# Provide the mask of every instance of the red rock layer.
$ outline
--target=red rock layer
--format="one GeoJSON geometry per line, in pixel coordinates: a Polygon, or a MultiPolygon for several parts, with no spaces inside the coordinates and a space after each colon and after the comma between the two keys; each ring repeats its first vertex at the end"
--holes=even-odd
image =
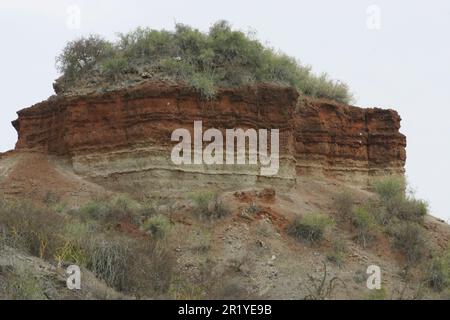
{"type": "Polygon", "coordinates": [[[352,171],[370,175],[381,173],[404,173],[406,139],[399,131],[401,119],[395,111],[375,108],[366,109],[343,105],[328,101],[306,99],[298,101],[298,93],[292,88],[261,85],[254,87],[221,90],[215,101],[204,101],[188,87],[160,82],[153,82],[138,87],[81,97],[55,97],[18,112],[18,119],[12,122],[18,133],[17,149],[35,149],[54,154],[75,157],[92,154],[106,154],[122,150],[126,153],[141,148],[156,148],[170,155],[170,149],[173,144],[170,140],[172,131],[179,127],[192,128],[194,120],[202,120],[204,128],[280,128],[280,143],[281,155],[295,168],[294,175],[316,172],[328,175],[351,175],[352,171]]]}

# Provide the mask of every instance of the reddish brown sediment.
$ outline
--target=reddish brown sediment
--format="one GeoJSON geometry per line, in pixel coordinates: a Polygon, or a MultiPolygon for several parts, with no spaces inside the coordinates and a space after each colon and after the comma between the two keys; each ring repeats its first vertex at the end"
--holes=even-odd
{"type": "Polygon", "coordinates": [[[295,89],[270,85],[221,90],[214,101],[203,101],[196,92],[186,86],[169,84],[162,82],[151,82],[140,86],[104,93],[73,97],[57,96],[18,112],[18,119],[12,122],[18,133],[17,150],[35,150],[71,158],[75,171],[85,176],[106,178],[126,173],[133,174],[140,171],[168,171],[189,173],[195,175],[243,175],[257,180],[259,171],[245,168],[199,167],[177,167],[171,164],[170,153],[172,147],[171,134],[177,128],[192,129],[194,120],[202,120],[204,128],[232,128],[279,129],[281,164],[279,178],[293,180],[298,175],[316,174],[360,180],[366,177],[381,174],[404,174],[406,138],[400,132],[400,118],[396,111],[376,108],[360,108],[323,100],[299,99],[295,89]]]}

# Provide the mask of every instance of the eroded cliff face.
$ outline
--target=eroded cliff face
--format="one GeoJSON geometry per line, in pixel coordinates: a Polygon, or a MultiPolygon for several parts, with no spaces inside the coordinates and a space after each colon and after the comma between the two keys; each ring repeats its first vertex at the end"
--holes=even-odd
{"type": "Polygon", "coordinates": [[[215,101],[204,101],[188,87],[160,82],[152,82],[137,87],[94,95],[75,97],[55,97],[18,112],[18,119],[12,123],[18,132],[17,149],[37,150],[70,158],[76,173],[100,183],[113,186],[130,184],[169,188],[205,186],[211,183],[224,186],[280,183],[284,185],[293,185],[299,175],[313,175],[332,177],[365,183],[370,176],[382,174],[404,174],[406,138],[399,132],[400,118],[395,111],[374,108],[366,109],[342,105],[327,101],[304,99],[299,100],[297,92],[291,88],[262,85],[255,87],[222,90],[215,101]],[[235,128],[280,129],[280,170],[275,177],[261,177],[258,165],[174,165],[170,159],[171,151],[176,142],[171,142],[171,133],[178,128],[193,130],[193,122],[201,119],[204,128],[216,128],[222,130],[235,128]]]}

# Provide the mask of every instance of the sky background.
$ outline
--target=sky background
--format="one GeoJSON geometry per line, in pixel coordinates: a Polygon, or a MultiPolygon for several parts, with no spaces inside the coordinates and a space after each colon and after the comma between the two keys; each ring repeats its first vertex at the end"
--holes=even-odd
{"type": "Polygon", "coordinates": [[[312,1],[286,0],[269,1],[259,0],[186,1],[92,0],[83,1],[47,0],[0,0],[0,97],[1,105],[0,132],[0,152],[13,149],[17,136],[10,122],[15,119],[17,111],[45,99],[53,94],[52,83],[58,76],[55,66],[55,56],[59,54],[67,41],[92,33],[100,34],[114,40],[116,32],[126,32],[138,26],[173,29],[175,22],[186,23],[206,32],[216,20],[226,19],[236,28],[244,31],[256,30],[259,40],[298,58],[302,63],[311,65],[316,73],[325,71],[335,78],[348,83],[356,98],[356,106],[395,108],[403,118],[401,132],[407,136],[407,175],[418,196],[430,202],[432,214],[449,221],[450,175],[447,167],[450,162],[450,0],[411,1],[319,0],[312,1]]]}

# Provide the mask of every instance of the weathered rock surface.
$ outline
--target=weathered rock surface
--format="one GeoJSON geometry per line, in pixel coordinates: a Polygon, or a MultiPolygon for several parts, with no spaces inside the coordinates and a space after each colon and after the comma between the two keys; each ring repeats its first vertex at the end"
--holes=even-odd
{"type": "Polygon", "coordinates": [[[305,99],[298,99],[298,93],[292,88],[263,85],[236,89],[223,89],[215,101],[204,101],[188,87],[160,82],[150,82],[144,85],[128,89],[76,97],[54,97],[18,112],[18,119],[12,122],[19,136],[16,146],[17,150],[36,150],[69,158],[76,173],[103,184],[110,184],[124,181],[168,188],[204,186],[208,183],[227,186],[231,184],[248,185],[270,181],[288,185],[295,184],[297,175],[320,175],[364,182],[371,176],[382,174],[404,174],[406,138],[399,132],[400,118],[396,111],[374,108],[366,109],[338,104],[328,101],[305,99]],[[204,129],[215,128],[222,130],[229,128],[280,129],[280,167],[278,176],[269,178],[261,177],[257,166],[217,166],[195,165],[174,166],[170,158],[171,150],[175,143],[171,141],[171,133],[178,128],[185,128],[192,131],[194,120],[202,120],[204,129]]]}

